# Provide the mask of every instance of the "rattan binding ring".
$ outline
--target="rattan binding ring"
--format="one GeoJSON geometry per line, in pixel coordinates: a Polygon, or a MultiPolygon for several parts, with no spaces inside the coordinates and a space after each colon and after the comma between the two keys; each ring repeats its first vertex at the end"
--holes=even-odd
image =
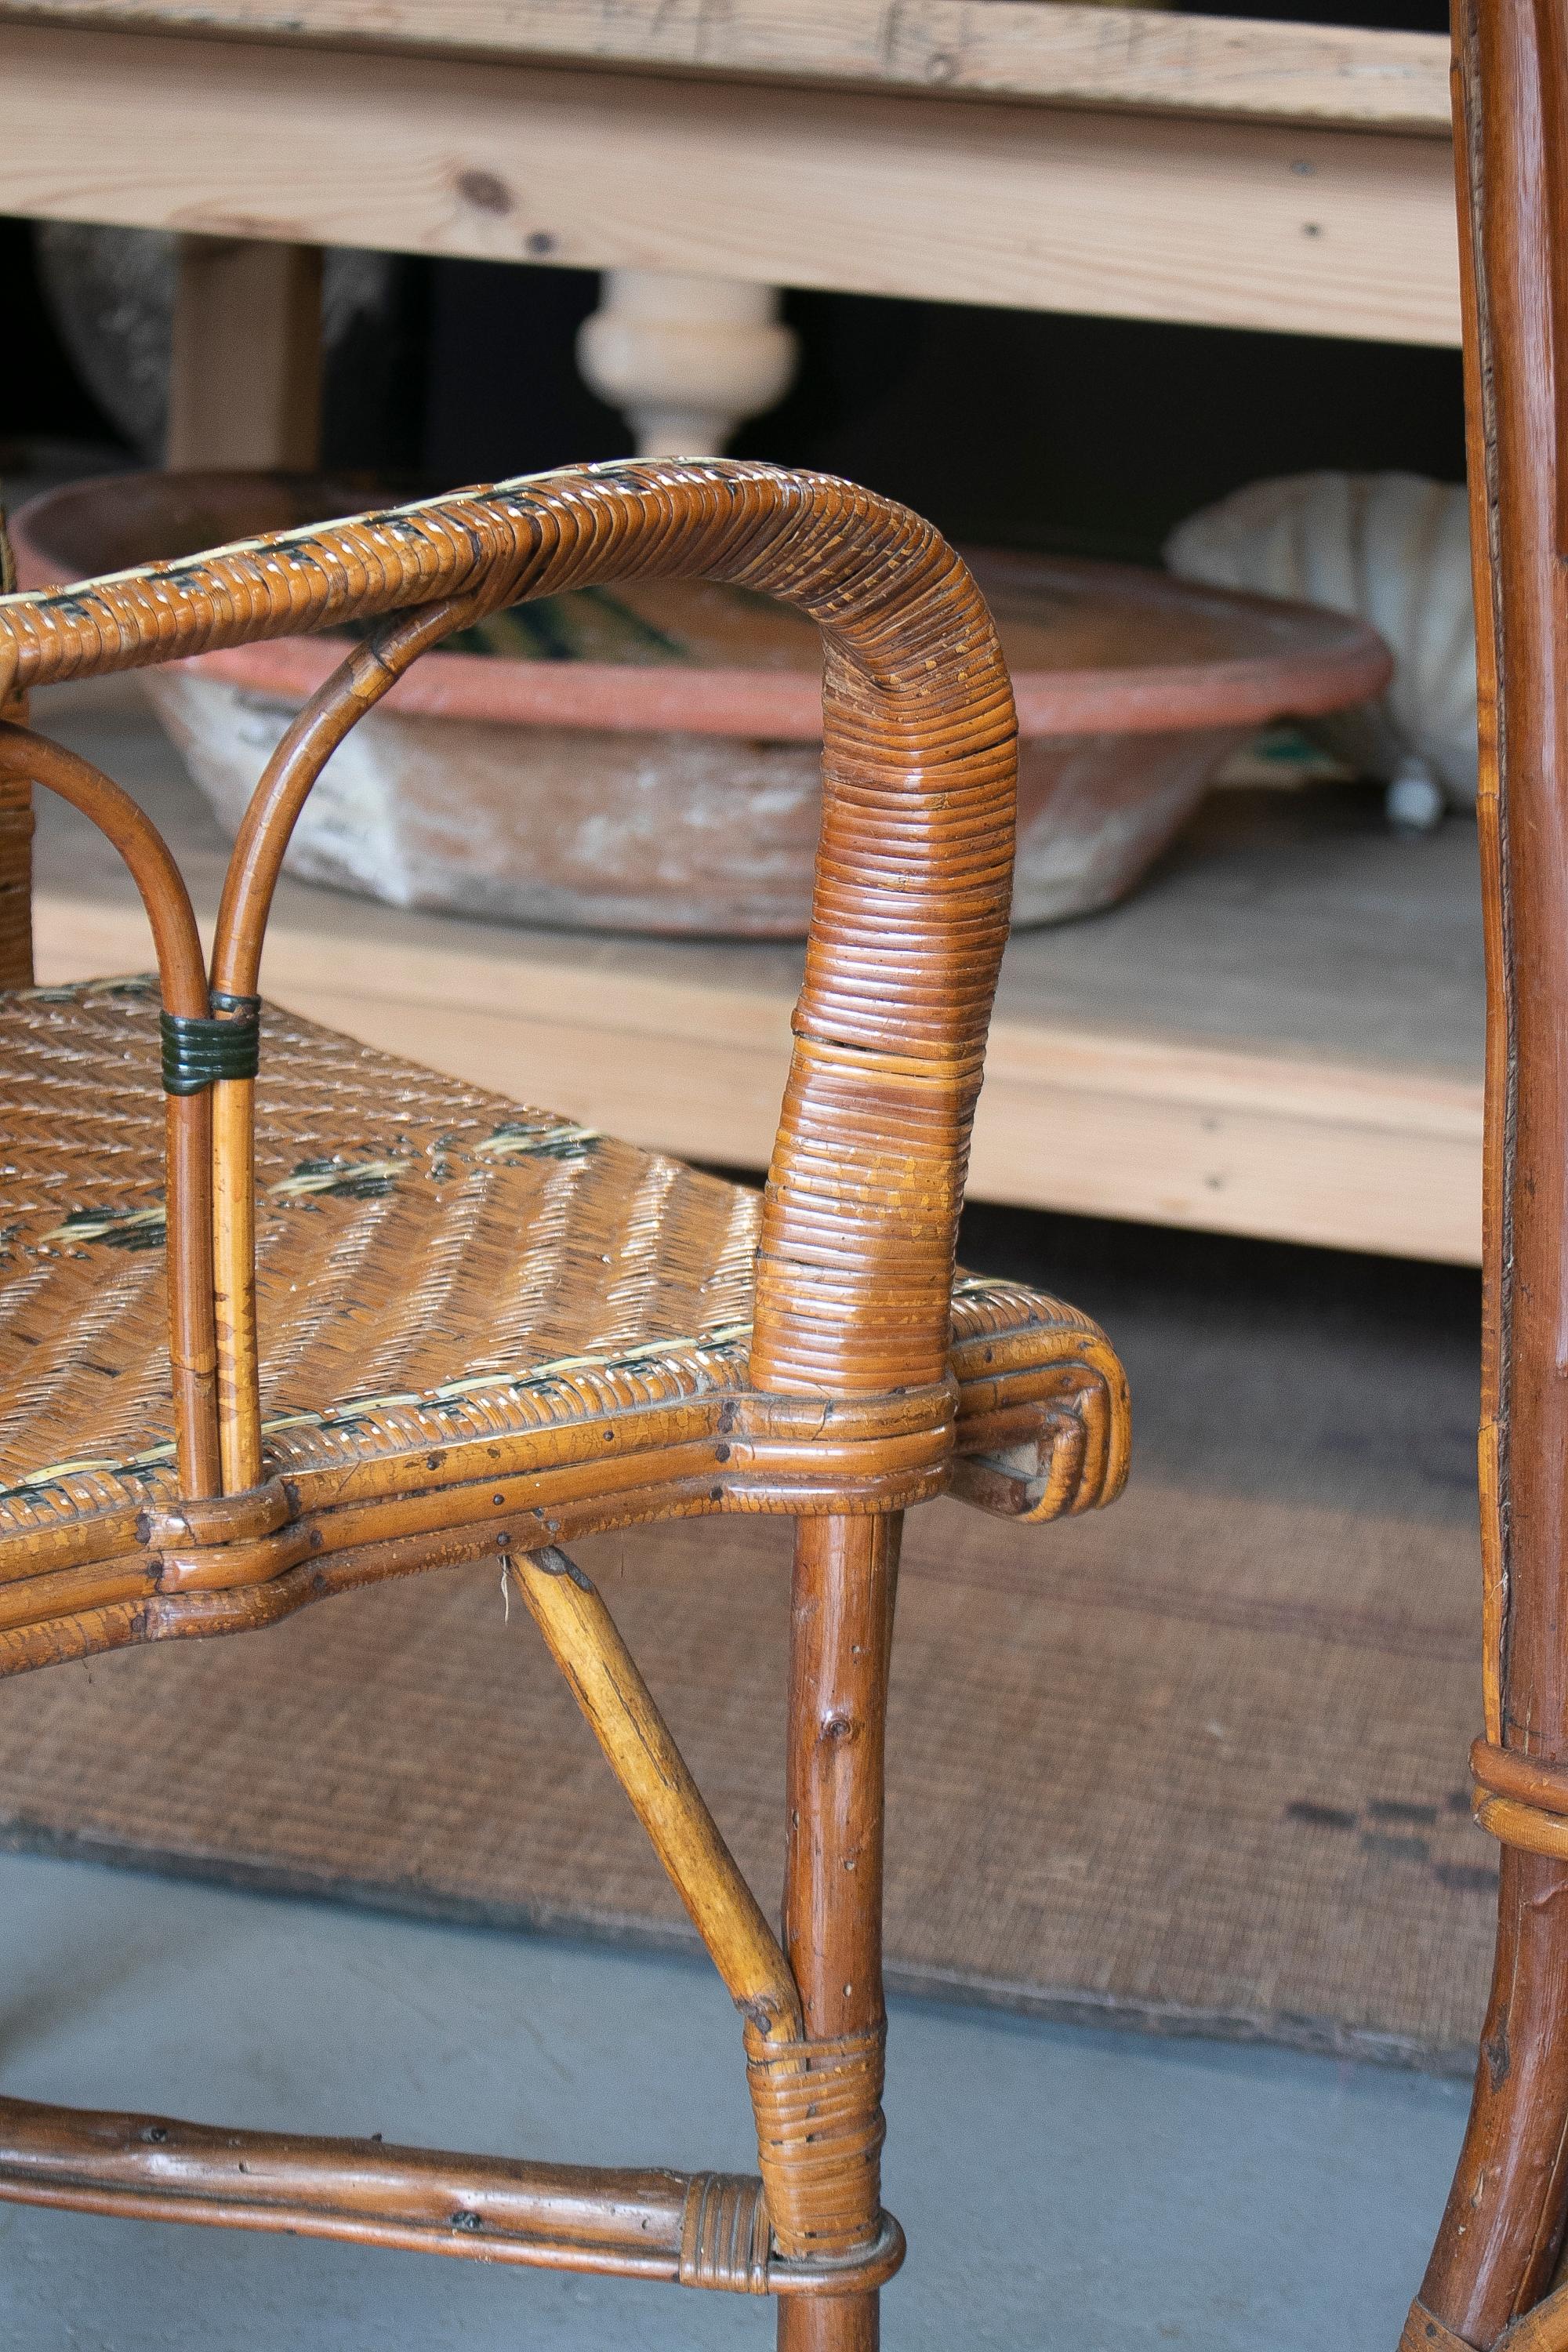
{"type": "Polygon", "coordinates": [[[754,2177],[709,2172],[693,2175],[687,2189],[682,2224],[679,2277],[682,2285],[762,2295],[769,2292],[770,2234],[760,2179],[754,2177]]]}
{"type": "Polygon", "coordinates": [[[758,2132],[759,2160],[774,2242],[785,2260],[847,2255],[863,2240],[867,2174],[874,2174],[886,2130],[881,2110],[885,2025],[837,2038],[774,2043],[749,2022],[745,2028],[748,2081],[758,2132]]]}
{"type": "Polygon", "coordinates": [[[1568,1767],[1554,1759],[1528,1756],[1481,1738],[1473,1744],[1469,1757],[1474,1782],[1473,1809],[1477,1822],[1503,1843],[1521,1852],[1568,1858],[1568,1767]]]}
{"type": "Polygon", "coordinates": [[[1435,2317],[1418,2298],[1411,2306],[1396,2352],[1475,2352],[1475,2347],[1456,2335],[1435,2317]]]}

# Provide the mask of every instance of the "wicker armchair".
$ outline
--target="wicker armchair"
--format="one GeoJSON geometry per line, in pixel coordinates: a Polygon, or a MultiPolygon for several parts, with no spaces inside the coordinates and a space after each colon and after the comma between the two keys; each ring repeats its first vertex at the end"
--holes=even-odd
{"type": "Polygon", "coordinates": [[[1124,1475],[1129,1420],[1119,1365],[1095,1326],[1048,1297],[952,1273],[969,1130],[1008,908],[1016,764],[1011,691],[986,610],[960,560],[914,515],[841,482],[743,464],[641,463],[528,478],[42,594],[0,597],[0,696],[243,642],[357,621],[374,624],[291,728],[260,780],[231,861],[208,974],[184,883],[156,830],[108,777],[14,720],[0,726],[0,1672],[16,1672],[129,1643],[244,1631],[374,1580],[483,1559],[506,1563],[742,2011],[761,2178],[562,2168],[0,2102],[0,2198],[102,2211],[292,2231],[779,2296],[780,2342],[803,2352],[864,2352],[903,2240],[880,2206],[882,1719],[902,1509],[949,1490],[994,1512],[1040,1521],[1112,1499],[1124,1475]],[[825,813],[794,1055],[767,1190],[760,1196],[263,1009],[257,994],[265,922],[291,825],[331,750],[421,653],[479,615],[524,598],[637,574],[741,581],[810,613],[826,637],[825,813]],[[559,1547],[578,1532],[725,1509],[795,1518],[785,1919],[776,1937],[725,1846],[597,1592],[559,1547]],[[29,791],[58,792],[115,842],[147,905],[158,978],[33,988],[27,949],[29,791]]]}

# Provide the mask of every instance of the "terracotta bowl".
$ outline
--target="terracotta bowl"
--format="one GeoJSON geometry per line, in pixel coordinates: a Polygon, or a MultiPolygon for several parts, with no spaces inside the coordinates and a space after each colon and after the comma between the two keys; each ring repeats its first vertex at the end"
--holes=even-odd
{"type": "MultiPolygon", "coordinates": [[[[288,859],[291,873],[391,901],[536,923],[682,933],[794,936],[805,930],[819,804],[820,653],[814,625],[747,591],[678,582],[586,591],[513,609],[418,664],[337,751],[298,826],[288,859]]],[[[1132,568],[981,550],[970,559],[995,614],[1015,681],[1022,736],[1016,922],[1046,923],[1105,907],[1131,889],[1194,808],[1216,765],[1264,721],[1346,708],[1380,690],[1390,672],[1383,642],[1361,623],[1324,610],[1235,594],[1132,568]]],[[[363,485],[280,476],[147,473],[81,482],[36,499],[16,516],[14,533],[23,585],[69,582],[365,509],[376,496],[363,485]]],[[[148,692],[223,823],[237,825],[262,764],[293,714],[341,658],[347,640],[325,635],[214,653],[142,674],[148,692]]]]}

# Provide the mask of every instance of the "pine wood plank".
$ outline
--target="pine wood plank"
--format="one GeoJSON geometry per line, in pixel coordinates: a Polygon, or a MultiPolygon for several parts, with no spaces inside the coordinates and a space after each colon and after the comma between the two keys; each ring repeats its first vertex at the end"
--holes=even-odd
{"type": "Polygon", "coordinates": [[[37,216],[113,221],[307,244],[354,244],[500,259],[691,270],[773,284],[1423,342],[1458,341],[1458,268],[1450,148],[1405,135],[731,84],[168,37],[0,25],[0,209],[37,216]]]}
{"type": "Polygon", "coordinates": [[[0,0],[0,20],[257,37],[374,49],[752,77],[1081,105],[1105,105],[1273,121],[1394,128],[1446,137],[1449,134],[1448,44],[1443,36],[1187,16],[1112,6],[1038,5],[1038,0],[446,0],[434,11],[426,0],[0,0]]]}
{"type": "MultiPolygon", "coordinates": [[[[1451,1262],[1479,1258],[1481,1107],[1479,1080],[1425,1068],[1379,1070],[1326,1055],[1290,1054],[1260,1038],[1247,1050],[1164,1035],[1155,1027],[1119,1034],[1005,1015],[994,1024],[986,1083],[975,1128],[969,1190],[978,1199],[1451,1262]]],[[[357,985],[343,982],[346,936],[369,943],[375,926],[345,923],[348,903],[302,910],[293,900],[275,921],[265,986],[277,1002],[379,1045],[681,1157],[760,1170],[770,1153],[787,1057],[791,986],[763,992],[745,985],[743,948],[706,984],[662,985],[636,942],[623,948],[626,996],[592,1017],[571,962],[524,946],[509,960],[506,1008],[458,949],[386,944],[357,985]]],[[[138,915],[48,888],[36,906],[40,980],[145,967],[148,954],[138,915]]]]}
{"type": "Polygon", "coordinates": [[[248,467],[309,470],[320,462],[321,252],[313,246],[186,236],[182,243],[171,362],[165,464],[174,468],[248,467]]]}
{"type": "MultiPolygon", "coordinates": [[[[1120,909],[1083,923],[1016,934],[1005,962],[973,1150],[971,1189],[977,1198],[1460,1263],[1479,1256],[1482,987],[1474,832],[1456,821],[1430,841],[1396,841],[1381,827],[1375,796],[1217,793],[1164,872],[1120,909]]],[[[277,1001],[382,1046],[680,1156],[760,1169],[773,1142],[801,958],[794,945],[660,941],[526,930],[387,908],[334,892],[285,883],[272,924],[262,982],[277,1001]]],[[[142,912],[111,856],[79,819],[42,805],[37,922],[41,981],[145,968],[149,951],[142,912]]],[[[132,786],[177,849],[204,920],[215,907],[224,861],[217,833],[149,719],[92,688],[37,719],[132,786]]]]}

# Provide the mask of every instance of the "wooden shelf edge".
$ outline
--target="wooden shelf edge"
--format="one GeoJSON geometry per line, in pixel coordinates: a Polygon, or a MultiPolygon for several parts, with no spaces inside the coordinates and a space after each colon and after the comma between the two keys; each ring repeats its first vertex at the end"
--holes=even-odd
{"type": "Polygon", "coordinates": [[[722,10],[661,0],[442,0],[437,34],[427,0],[0,0],[0,21],[405,52],[489,61],[582,66],[972,99],[992,99],[1449,135],[1448,41],[1436,35],[1169,14],[1162,11],[1017,0],[910,0],[894,11],[882,0],[730,0],[722,10]]]}
{"type": "Polygon", "coordinates": [[[74,28],[0,18],[0,209],[23,216],[97,221],[300,245],[352,246],[563,267],[687,271],[773,286],[1425,344],[1458,342],[1458,248],[1450,145],[1369,124],[1348,128],[1017,101],[953,106],[927,91],[796,88],[452,57],[74,28]]]}
{"type": "MultiPolygon", "coordinates": [[[[1142,1033],[1003,1019],[997,1021],[972,1156],[971,1193],[982,1200],[1456,1263],[1479,1262],[1482,1091],[1479,1079],[1451,1070],[1362,1063],[1142,1033]]],[[[789,1045],[790,993],[639,974],[635,991],[597,991],[592,1015],[578,971],[512,933],[506,961],[404,940],[363,961],[376,984],[345,985],[342,942],[280,916],[270,936],[263,986],[279,1003],[375,1045],[687,1159],[762,1168],[770,1154],[789,1045]],[[498,1010],[497,970],[511,982],[498,1010]]],[[[150,957],[140,910],[45,888],[35,905],[41,981],[143,969],[150,957]]],[[[354,933],[369,932],[377,918],[359,909],[354,933]]]]}

